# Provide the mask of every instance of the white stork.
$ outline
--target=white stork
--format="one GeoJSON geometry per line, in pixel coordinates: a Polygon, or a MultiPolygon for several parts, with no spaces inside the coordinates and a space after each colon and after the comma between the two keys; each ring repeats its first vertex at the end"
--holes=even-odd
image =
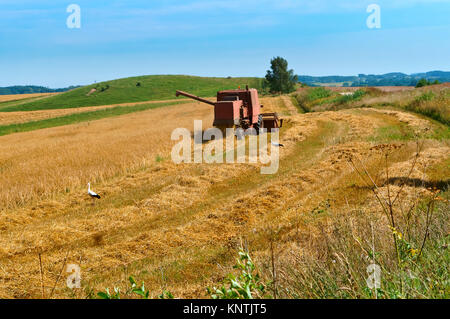
{"type": "Polygon", "coordinates": [[[93,192],[90,188],[90,183],[88,183],[88,194],[93,198],[94,198],[100,199],[101,198],[97,193],[93,192]]]}
{"type": "Polygon", "coordinates": [[[284,147],[284,145],[279,143],[272,142],[271,144],[278,147],[284,147]]]}

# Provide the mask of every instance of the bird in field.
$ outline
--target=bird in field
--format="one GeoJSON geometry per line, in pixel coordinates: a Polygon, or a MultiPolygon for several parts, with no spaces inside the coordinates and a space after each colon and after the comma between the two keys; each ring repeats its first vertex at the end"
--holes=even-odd
{"type": "Polygon", "coordinates": [[[282,144],[272,142],[272,145],[279,147],[284,147],[284,145],[282,144]]]}
{"type": "Polygon", "coordinates": [[[94,198],[100,199],[101,198],[97,193],[93,192],[90,188],[90,183],[88,183],[88,194],[93,198],[94,198]]]}

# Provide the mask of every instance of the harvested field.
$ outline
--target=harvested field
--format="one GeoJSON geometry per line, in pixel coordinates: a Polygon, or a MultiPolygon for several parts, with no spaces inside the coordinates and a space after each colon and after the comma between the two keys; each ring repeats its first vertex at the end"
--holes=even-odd
{"type": "MultiPolygon", "coordinates": [[[[383,92],[399,92],[410,91],[416,89],[412,86],[380,86],[375,88],[383,92]]],[[[350,91],[354,92],[365,87],[354,87],[348,88],[342,87],[338,88],[334,87],[326,87],[329,89],[333,91],[339,92],[346,91],[350,91]]]]}
{"type": "MultiPolygon", "coordinates": [[[[414,90],[416,88],[413,86],[376,86],[378,87],[373,87],[383,92],[401,92],[414,90]]],[[[345,87],[327,86],[323,86],[323,88],[335,92],[354,92],[358,90],[366,88],[367,87],[345,87]]],[[[299,92],[307,90],[309,88],[299,88],[298,90],[299,92]]]]}
{"type": "MultiPolygon", "coordinates": [[[[148,289],[156,292],[165,287],[178,297],[205,298],[205,287],[217,284],[230,270],[235,258],[235,251],[242,239],[248,242],[257,260],[263,263],[269,255],[269,236],[262,236],[271,229],[286,229],[277,245],[280,251],[295,250],[299,243],[295,234],[299,229],[298,218],[327,200],[334,200],[336,209],[347,204],[353,205],[368,196],[368,192],[359,192],[357,198],[345,187],[355,176],[347,160],[348,156],[358,157],[370,164],[374,173],[383,168],[377,165],[381,157],[379,143],[370,139],[386,122],[403,124],[412,129],[423,127],[432,130],[435,124],[407,113],[353,109],[340,111],[299,114],[290,97],[262,98],[266,111],[277,111],[287,119],[280,139],[285,146],[280,151],[280,169],[276,175],[260,175],[259,164],[173,164],[169,157],[174,142],[170,140],[171,131],[178,126],[192,130],[194,119],[202,119],[209,128],[213,116],[210,106],[196,103],[171,106],[118,117],[0,137],[0,203],[0,298],[35,298],[41,296],[41,289],[38,253],[42,255],[45,293],[48,297],[64,261],[81,265],[84,289],[71,292],[61,279],[52,297],[62,298],[83,297],[87,291],[125,285],[123,278],[131,274],[146,282],[148,289]],[[86,185],[89,180],[95,190],[102,195],[102,200],[94,203],[86,194],[86,185]]],[[[421,160],[413,177],[432,182],[427,173],[429,168],[448,160],[450,149],[447,141],[430,141],[425,142],[421,160]]],[[[393,160],[392,176],[401,176],[414,154],[413,141],[402,141],[399,145],[393,160]]],[[[367,204],[367,214],[377,214],[376,203],[367,204]]],[[[424,187],[407,187],[406,192],[426,191],[424,187]]]]}
{"type": "Polygon", "coordinates": [[[58,93],[35,93],[33,94],[24,94],[4,95],[0,95],[0,102],[15,101],[32,98],[49,96],[57,94],[60,94],[58,93]]]}

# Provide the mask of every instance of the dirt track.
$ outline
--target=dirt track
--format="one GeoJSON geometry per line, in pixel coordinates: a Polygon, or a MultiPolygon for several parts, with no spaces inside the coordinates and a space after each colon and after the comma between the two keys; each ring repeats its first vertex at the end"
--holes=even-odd
{"type": "MultiPolygon", "coordinates": [[[[280,150],[280,169],[276,175],[259,175],[260,164],[189,164],[175,165],[170,160],[170,134],[175,127],[192,127],[193,119],[213,120],[210,108],[197,103],[160,109],[82,124],[12,135],[1,139],[0,168],[9,184],[0,184],[0,196],[7,191],[8,185],[19,191],[21,185],[29,185],[30,197],[17,207],[5,208],[0,214],[0,297],[39,297],[41,293],[38,253],[42,252],[44,267],[44,282],[47,295],[53,286],[67,254],[67,263],[78,263],[82,269],[83,287],[97,290],[115,286],[123,287],[125,276],[132,274],[139,280],[145,280],[147,288],[158,293],[164,286],[178,297],[205,297],[204,288],[215,284],[229,271],[235,257],[235,250],[242,239],[250,241],[256,256],[263,256],[267,248],[266,230],[274,228],[283,229],[284,249],[293,249],[296,244],[290,235],[298,229],[297,216],[312,210],[329,198],[334,198],[336,205],[343,205],[344,198],[352,204],[352,195],[338,196],[355,177],[347,161],[348,156],[359,157],[375,169],[381,154],[375,143],[368,140],[387,119],[393,123],[403,123],[415,128],[432,124],[409,114],[360,110],[299,114],[288,97],[262,99],[266,111],[276,111],[285,114],[286,122],[280,141],[286,146],[280,150]],[[87,198],[85,186],[88,180],[95,182],[92,187],[103,196],[102,200],[95,202],[87,198]],[[54,188],[48,195],[42,185],[31,185],[40,177],[54,188]],[[14,184],[14,175],[21,168],[27,170],[19,184],[14,184]],[[96,134],[95,152],[89,150],[90,144],[85,140],[96,134]],[[41,167],[26,166],[33,162],[43,163],[41,167]],[[155,156],[160,156],[165,160],[155,161],[155,156]],[[31,147],[39,141],[39,149],[31,147]],[[61,189],[69,184],[67,193],[61,189]]],[[[427,180],[427,168],[448,158],[450,149],[445,142],[429,141],[424,144],[423,165],[419,166],[417,174],[427,180]]],[[[400,151],[393,157],[395,173],[400,174],[408,167],[414,152],[413,143],[395,143],[400,151]]],[[[65,272],[55,291],[55,297],[70,297],[71,293],[65,287],[65,272]]],[[[77,297],[85,296],[83,291],[77,291],[77,297]]]]}

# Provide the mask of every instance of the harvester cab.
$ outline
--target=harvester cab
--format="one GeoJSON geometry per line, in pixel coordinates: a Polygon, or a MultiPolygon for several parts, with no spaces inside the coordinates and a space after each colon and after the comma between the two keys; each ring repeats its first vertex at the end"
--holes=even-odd
{"type": "Polygon", "coordinates": [[[226,128],[241,128],[245,130],[253,127],[258,135],[262,127],[268,130],[282,127],[283,120],[279,118],[277,113],[260,113],[263,106],[259,103],[258,92],[256,89],[249,89],[247,85],[247,89],[229,90],[221,91],[217,92],[217,101],[213,102],[182,91],[176,91],[176,97],[181,95],[214,106],[214,119],[213,126],[223,130],[226,128]]]}

